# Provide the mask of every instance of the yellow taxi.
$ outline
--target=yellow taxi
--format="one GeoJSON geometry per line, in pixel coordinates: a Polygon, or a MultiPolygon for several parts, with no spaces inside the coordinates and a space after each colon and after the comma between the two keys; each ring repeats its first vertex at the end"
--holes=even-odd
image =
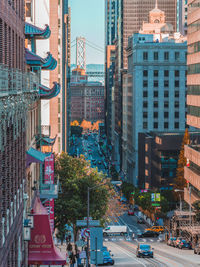
{"type": "Polygon", "coordinates": [[[158,232],[164,232],[164,227],[162,226],[152,226],[152,227],[145,229],[145,231],[149,231],[158,232]]]}

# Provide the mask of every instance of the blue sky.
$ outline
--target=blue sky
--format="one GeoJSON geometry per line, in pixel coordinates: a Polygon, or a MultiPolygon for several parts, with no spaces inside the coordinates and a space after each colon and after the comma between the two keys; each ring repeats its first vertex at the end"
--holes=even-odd
{"type": "MultiPolygon", "coordinates": [[[[71,8],[71,41],[75,40],[77,36],[81,36],[86,38],[89,41],[103,48],[104,48],[104,0],[69,0],[69,5],[71,8]]],[[[92,64],[90,63],[103,64],[104,62],[104,54],[91,48],[86,45],[86,64],[92,64]]],[[[71,60],[72,63],[75,63],[75,50],[76,52],[75,45],[72,49],[71,60]]],[[[74,41],[72,47],[75,43],[74,41]]]]}

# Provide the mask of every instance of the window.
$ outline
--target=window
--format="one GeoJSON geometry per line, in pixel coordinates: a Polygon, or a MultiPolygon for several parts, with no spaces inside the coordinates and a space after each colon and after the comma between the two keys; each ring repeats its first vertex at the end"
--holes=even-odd
{"type": "Polygon", "coordinates": [[[167,129],[168,129],[168,122],[164,122],[164,128],[167,129]]]}
{"type": "Polygon", "coordinates": [[[148,91],[143,91],[143,97],[148,97],[148,91]]]}
{"type": "Polygon", "coordinates": [[[179,77],[179,70],[175,70],[175,77],[179,77]]]}
{"type": "Polygon", "coordinates": [[[179,106],[179,102],[177,101],[175,101],[174,106],[176,108],[180,107],[179,106]]]}
{"type": "Polygon", "coordinates": [[[147,112],[143,112],[143,118],[148,118],[148,113],[147,112]]]}
{"type": "Polygon", "coordinates": [[[169,77],[169,71],[168,70],[164,70],[164,75],[165,77],[169,77]]]}
{"type": "Polygon", "coordinates": [[[147,70],[143,70],[143,77],[148,77],[148,71],[147,70]]]}
{"type": "Polygon", "coordinates": [[[154,97],[158,97],[158,91],[154,91],[154,97]]]}
{"type": "Polygon", "coordinates": [[[158,52],[154,52],[154,60],[158,60],[158,52]]]}
{"type": "Polygon", "coordinates": [[[146,101],[143,102],[143,107],[146,108],[148,107],[148,102],[146,101]]]}
{"type": "Polygon", "coordinates": [[[158,112],[154,112],[154,118],[158,118],[158,112]]]}
{"type": "Polygon", "coordinates": [[[169,106],[169,102],[168,101],[164,101],[164,108],[168,108],[169,106]]]}
{"type": "Polygon", "coordinates": [[[157,129],[158,127],[158,122],[154,122],[154,129],[157,129]]]}
{"type": "Polygon", "coordinates": [[[175,97],[179,97],[179,91],[175,91],[174,94],[175,97]]]}
{"type": "Polygon", "coordinates": [[[179,112],[175,112],[175,118],[179,118],[179,112]]]}
{"type": "Polygon", "coordinates": [[[148,125],[148,123],[147,122],[143,122],[143,129],[147,129],[148,125]]]}
{"type": "Polygon", "coordinates": [[[148,87],[148,81],[147,80],[143,80],[143,87],[148,87]]]}
{"type": "Polygon", "coordinates": [[[169,52],[164,52],[164,60],[169,60],[169,52]]]}
{"type": "Polygon", "coordinates": [[[158,70],[154,70],[154,77],[158,77],[158,70]]]}
{"type": "Polygon", "coordinates": [[[169,87],[169,81],[168,80],[164,80],[164,87],[169,87]]]}
{"type": "Polygon", "coordinates": [[[143,52],[143,60],[146,60],[147,62],[148,58],[148,52],[143,52]]]}
{"type": "Polygon", "coordinates": [[[154,87],[158,87],[158,81],[156,80],[154,80],[154,87]]]}
{"type": "Polygon", "coordinates": [[[169,97],[169,91],[164,91],[164,97],[169,97]]]}
{"type": "Polygon", "coordinates": [[[168,118],[169,117],[169,113],[168,112],[164,112],[164,118],[168,118]]]}
{"type": "Polygon", "coordinates": [[[179,127],[179,122],[175,122],[174,125],[174,126],[177,130],[179,127]]]}
{"type": "Polygon", "coordinates": [[[179,52],[175,52],[175,60],[179,60],[180,56],[180,53],[179,52]]]}
{"type": "Polygon", "coordinates": [[[158,101],[154,101],[154,108],[158,108],[158,101]]]}
{"type": "Polygon", "coordinates": [[[179,87],[179,80],[176,80],[175,83],[175,87],[179,87]]]}

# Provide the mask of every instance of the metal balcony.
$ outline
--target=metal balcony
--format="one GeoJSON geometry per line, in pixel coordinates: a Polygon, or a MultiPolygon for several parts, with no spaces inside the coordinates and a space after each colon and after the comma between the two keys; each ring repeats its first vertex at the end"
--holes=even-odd
{"type": "Polygon", "coordinates": [[[200,173],[198,172],[194,169],[189,167],[185,167],[184,170],[184,178],[191,184],[196,188],[199,190],[200,190],[200,173]]]}
{"type": "MultiPolygon", "coordinates": [[[[184,188],[184,199],[189,205],[190,203],[190,196],[188,188],[184,188]]],[[[191,190],[191,204],[198,200],[200,200],[200,197],[193,191],[195,190],[191,190]]]]}
{"type": "Polygon", "coordinates": [[[58,194],[59,190],[58,191],[59,185],[59,183],[55,184],[41,184],[40,187],[40,198],[49,199],[54,199],[58,198],[58,194]]]}
{"type": "Polygon", "coordinates": [[[184,150],[185,148],[184,152],[185,151],[184,153],[186,158],[190,160],[192,162],[199,166],[200,166],[200,145],[185,145],[184,150]]]}

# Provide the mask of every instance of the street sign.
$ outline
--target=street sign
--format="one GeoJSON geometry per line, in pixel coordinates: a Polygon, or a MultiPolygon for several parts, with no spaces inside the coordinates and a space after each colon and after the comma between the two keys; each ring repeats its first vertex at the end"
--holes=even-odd
{"type": "MultiPolygon", "coordinates": [[[[93,220],[92,219],[92,217],[89,217],[89,221],[93,220]]],[[[87,221],[87,217],[84,217],[84,220],[87,221]]]]}
{"type": "Polygon", "coordinates": [[[79,255],[80,258],[82,259],[86,259],[86,251],[81,251],[79,255]]]}
{"type": "Polygon", "coordinates": [[[160,203],[152,203],[152,206],[159,207],[160,207],[160,203]]]}
{"type": "Polygon", "coordinates": [[[99,227],[95,228],[91,228],[90,231],[90,242],[91,250],[102,250],[103,244],[103,228],[99,227]]]}
{"type": "Polygon", "coordinates": [[[85,238],[89,238],[90,236],[90,229],[85,229],[83,233],[83,235],[85,238]]]}
{"type": "MultiPolygon", "coordinates": [[[[87,226],[87,219],[86,221],[84,220],[77,220],[76,223],[77,226],[87,226]]],[[[93,220],[89,221],[89,226],[99,226],[100,224],[99,220],[93,220]]]]}
{"type": "Polygon", "coordinates": [[[151,201],[153,202],[157,202],[155,201],[160,202],[161,198],[160,197],[160,193],[152,193],[151,196],[151,201]]]}
{"type": "Polygon", "coordinates": [[[151,196],[151,201],[154,202],[155,200],[155,193],[152,193],[151,196]]]}
{"type": "Polygon", "coordinates": [[[160,202],[160,193],[156,193],[155,196],[155,201],[160,202]]]}

